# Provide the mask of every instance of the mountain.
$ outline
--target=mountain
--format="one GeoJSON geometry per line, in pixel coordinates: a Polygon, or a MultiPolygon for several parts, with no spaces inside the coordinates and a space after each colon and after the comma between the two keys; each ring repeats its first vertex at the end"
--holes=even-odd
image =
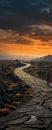
{"type": "Polygon", "coordinates": [[[30,62],[37,62],[35,61],[41,62],[45,61],[46,62],[52,61],[52,55],[46,55],[48,56],[39,57],[41,58],[36,58],[30,62]]]}
{"type": "Polygon", "coordinates": [[[52,55],[46,55],[48,56],[44,56],[43,59],[43,60],[52,61],[52,55]]]}

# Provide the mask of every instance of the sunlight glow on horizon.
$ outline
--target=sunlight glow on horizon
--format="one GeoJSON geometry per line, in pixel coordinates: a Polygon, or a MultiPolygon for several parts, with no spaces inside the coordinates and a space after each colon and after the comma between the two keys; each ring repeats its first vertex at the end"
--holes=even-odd
{"type": "MultiPolygon", "coordinates": [[[[12,32],[12,30],[4,31],[5,30],[0,30],[0,35],[1,33],[0,38],[0,56],[1,54],[10,55],[20,55],[24,56],[22,55],[29,56],[36,56],[37,57],[45,55],[50,55],[48,54],[52,55],[52,37],[50,36],[43,36],[43,35],[31,37],[27,35],[23,36],[25,35],[21,35],[21,36],[17,33],[12,32]]],[[[32,34],[33,35],[34,35],[33,31],[32,34]]],[[[48,28],[47,25],[46,28],[48,28]]]]}

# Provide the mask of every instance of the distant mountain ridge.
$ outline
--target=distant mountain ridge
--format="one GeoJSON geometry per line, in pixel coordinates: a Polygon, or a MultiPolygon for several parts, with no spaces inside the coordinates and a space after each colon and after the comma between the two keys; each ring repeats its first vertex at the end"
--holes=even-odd
{"type": "Polygon", "coordinates": [[[43,59],[46,60],[52,60],[52,55],[46,55],[48,56],[44,56],[43,59]]]}
{"type": "Polygon", "coordinates": [[[44,62],[48,61],[52,61],[52,55],[46,55],[48,56],[39,57],[41,58],[36,58],[33,60],[32,61],[32,62],[39,61],[46,61],[44,62]]]}

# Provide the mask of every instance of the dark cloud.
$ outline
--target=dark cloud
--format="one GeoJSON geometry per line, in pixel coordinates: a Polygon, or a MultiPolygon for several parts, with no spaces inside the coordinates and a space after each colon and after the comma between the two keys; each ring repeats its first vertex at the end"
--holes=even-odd
{"type": "Polygon", "coordinates": [[[27,44],[32,44],[32,40],[33,41],[32,39],[31,41],[29,37],[20,35],[14,31],[8,30],[9,31],[4,30],[6,31],[3,30],[0,30],[0,42],[4,43],[7,44],[5,43],[11,44],[15,42],[16,43],[27,45],[25,44],[29,45],[27,44]]]}
{"type": "MultiPolygon", "coordinates": [[[[37,35],[45,35],[45,34],[44,30],[40,29],[38,26],[38,25],[42,25],[42,24],[50,26],[52,26],[52,0],[0,0],[0,29],[9,30],[7,29],[13,30],[20,34],[21,35],[27,35],[27,33],[30,37],[33,30],[34,29],[29,27],[28,29],[28,26],[35,25],[38,27],[36,29],[36,27],[34,28],[36,36],[37,35]]],[[[49,31],[48,34],[52,35],[52,31],[51,34],[49,31]]],[[[47,36],[47,33],[46,34],[47,36]]]]}

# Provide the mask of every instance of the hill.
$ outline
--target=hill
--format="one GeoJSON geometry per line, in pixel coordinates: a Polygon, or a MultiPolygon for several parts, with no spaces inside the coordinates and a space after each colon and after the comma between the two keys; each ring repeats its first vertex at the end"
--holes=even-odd
{"type": "Polygon", "coordinates": [[[45,56],[38,58],[33,59],[31,62],[37,62],[35,61],[42,62],[48,62],[52,61],[52,55],[48,55],[46,56],[45,56]]]}

